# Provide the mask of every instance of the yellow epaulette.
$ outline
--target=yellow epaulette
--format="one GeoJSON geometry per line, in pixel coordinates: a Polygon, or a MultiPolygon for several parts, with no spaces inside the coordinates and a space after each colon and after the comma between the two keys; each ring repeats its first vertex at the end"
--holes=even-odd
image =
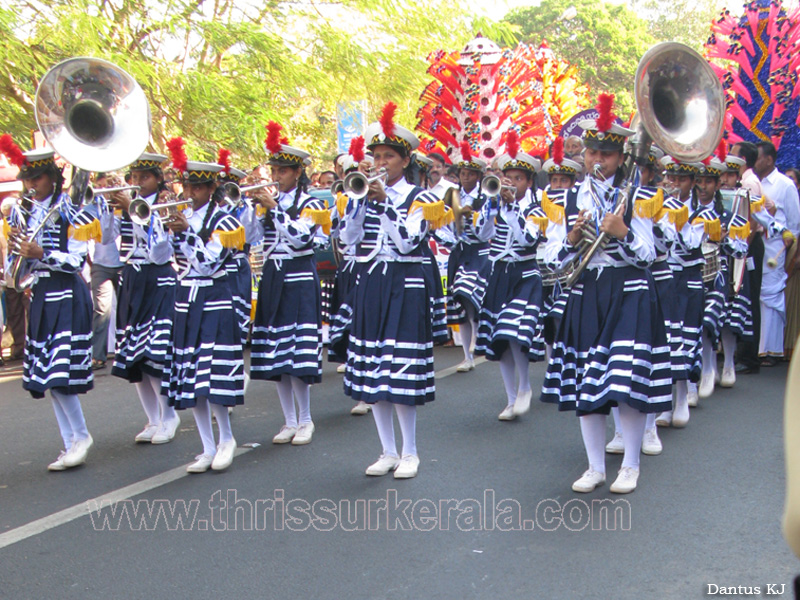
{"type": "Polygon", "coordinates": [[[436,202],[426,202],[414,201],[411,206],[408,213],[409,214],[413,213],[416,209],[421,208],[423,212],[423,217],[426,221],[433,222],[438,222],[445,217],[445,203],[441,200],[436,202]]]}
{"type": "Polygon", "coordinates": [[[90,223],[76,226],[70,225],[68,229],[68,236],[73,239],[86,242],[90,240],[93,240],[98,243],[102,241],[102,228],[100,223],[97,219],[93,219],[90,223]]]}
{"type": "Polygon", "coordinates": [[[764,207],[765,202],[765,198],[762,196],[759,200],[750,202],[750,212],[755,213],[760,212],[764,207]]]}
{"type": "Polygon", "coordinates": [[[678,209],[673,209],[662,206],[661,214],[659,215],[659,219],[666,213],[670,222],[674,225],[677,231],[681,231],[688,220],[689,214],[688,206],[685,205],[678,209]]]}
{"type": "Polygon", "coordinates": [[[480,215],[480,211],[474,211],[472,215],[473,227],[477,227],[477,223],[480,215]]]}
{"type": "Polygon", "coordinates": [[[318,209],[306,208],[301,213],[301,218],[310,218],[313,223],[322,227],[323,231],[326,235],[330,233],[332,223],[329,209],[318,209]]]}
{"type": "Polygon", "coordinates": [[[541,206],[550,221],[556,224],[561,224],[564,222],[565,208],[556,204],[550,200],[546,192],[543,192],[541,206]]]}
{"type": "Polygon", "coordinates": [[[662,211],[664,198],[662,189],[658,189],[658,191],[651,197],[647,199],[636,199],[634,203],[635,214],[640,217],[655,220],[663,214],[662,211]]]}
{"type": "Polygon", "coordinates": [[[7,239],[9,238],[11,227],[8,221],[8,219],[3,219],[2,229],[3,237],[7,239]]]}
{"type": "Polygon", "coordinates": [[[731,226],[729,230],[729,238],[735,238],[745,240],[749,238],[751,231],[750,224],[748,220],[744,225],[740,226],[731,226]]]}
{"type": "Polygon", "coordinates": [[[212,235],[217,235],[223,247],[228,248],[234,248],[240,250],[242,250],[246,241],[245,229],[241,225],[233,231],[217,230],[213,231],[212,235]]]}
{"type": "Polygon", "coordinates": [[[449,207],[445,207],[445,212],[443,217],[439,219],[430,220],[429,223],[430,229],[435,230],[446,226],[454,222],[455,218],[454,213],[449,207]]]}
{"type": "Polygon", "coordinates": [[[543,234],[545,233],[550,222],[550,219],[546,216],[540,216],[535,214],[531,214],[526,218],[530,221],[535,225],[539,227],[541,233],[543,234]]]}
{"type": "Polygon", "coordinates": [[[708,236],[710,241],[717,242],[721,240],[721,224],[719,219],[708,220],[698,217],[692,222],[692,225],[703,224],[705,232],[708,236]]]}
{"type": "Polygon", "coordinates": [[[335,202],[338,214],[341,219],[344,216],[349,198],[346,194],[340,192],[337,194],[335,202]]]}

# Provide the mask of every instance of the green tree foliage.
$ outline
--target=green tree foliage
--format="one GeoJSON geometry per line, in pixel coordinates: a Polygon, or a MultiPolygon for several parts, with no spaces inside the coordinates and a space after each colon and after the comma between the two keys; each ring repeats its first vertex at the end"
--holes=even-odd
{"type": "Polygon", "coordinates": [[[634,12],[647,20],[650,33],[659,41],[680,41],[701,53],[703,45],[710,35],[710,24],[726,6],[726,2],[719,0],[631,0],[631,8],[634,12]]]}
{"type": "Polygon", "coordinates": [[[562,58],[578,66],[581,76],[589,85],[594,96],[601,91],[611,92],[616,95],[617,112],[624,121],[634,108],[633,93],[633,81],[639,59],[656,41],[648,31],[648,23],[625,6],[609,4],[592,0],[543,0],[538,7],[515,9],[504,20],[520,28],[521,41],[537,45],[544,40],[562,58]]]}
{"type": "Polygon", "coordinates": [[[398,121],[413,128],[418,94],[428,80],[426,56],[433,50],[458,48],[480,31],[502,44],[515,45],[514,26],[471,17],[460,1],[433,0],[423,3],[402,3],[391,0],[266,0],[48,0],[11,0],[0,7],[0,96],[0,120],[20,144],[26,145],[35,124],[33,105],[38,82],[50,66],[72,56],[92,56],[110,60],[133,75],[147,93],[153,117],[152,149],[163,152],[167,138],[178,134],[187,139],[190,158],[213,160],[220,145],[233,150],[235,164],[247,167],[263,160],[264,123],[273,118],[283,124],[292,143],[309,148],[319,159],[330,160],[335,152],[335,108],[338,101],[367,99],[373,119],[386,101],[393,100],[400,106],[398,121]]]}

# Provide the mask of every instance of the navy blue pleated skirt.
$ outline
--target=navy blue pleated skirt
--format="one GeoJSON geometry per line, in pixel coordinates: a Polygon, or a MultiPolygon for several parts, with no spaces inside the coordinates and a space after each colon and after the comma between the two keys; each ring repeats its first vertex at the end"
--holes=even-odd
{"type": "Polygon", "coordinates": [[[431,307],[432,330],[433,340],[435,344],[443,344],[449,339],[449,335],[447,327],[447,319],[446,304],[440,271],[432,250],[427,242],[423,242],[422,247],[425,260],[423,264],[424,268],[424,276],[426,287],[428,290],[431,307]]]}
{"type": "Polygon", "coordinates": [[[542,286],[540,273],[535,259],[521,262],[512,262],[500,261],[493,263],[480,313],[475,350],[475,355],[485,355],[488,360],[499,361],[511,341],[518,342],[531,361],[538,361],[545,356],[544,346],[542,314],[542,286]]]}
{"type": "Polygon", "coordinates": [[[665,321],[665,326],[670,347],[672,369],[673,375],[680,379],[686,379],[686,375],[680,376],[685,372],[681,355],[682,337],[680,323],[675,321],[675,284],[672,269],[667,261],[663,260],[652,265],[650,270],[653,277],[659,302],[665,321]]]}
{"type": "Polygon", "coordinates": [[[33,285],[28,327],[24,350],[22,385],[34,398],[42,398],[48,389],[54,389],[65,394],[82,394],[93,388],[92,359],[92,303],[90,291],[84,280],[76,273],[48,271],[33,285]]]}
{"type": "Polygon", "coordinates": [[[290,259],[265,261],[259,290],[251,341],[251,378],[278,381],[282,375],[291,375],[299,378],[308,384],[320,383],[322,374],[321,295],[319,278],[316,269],[315,259],[313,255],[290,259]]]}
{"type": "Polygon", "coordinates": [[[331,320],[329,332],[329,350],[328,359],[332,362],[342,363],[346,362],[346,358],[353,307],[355,290],[360,270],[362,265],[354,260],[343,260],[337,270],[331,302],[331,320]]]}
{"type": "Polygon", "coordinates": [[[472,306],[477,317],[481,308],[491,270],[491,263],[489,259],[489,248],[488,243],[480,244],[466,244],[461,242],[451,251],[448,262],[447,322],[452,325],[466,322],[466,306],[472,306]]]}
{"type": "Polygon", "coordinates": [[[172,264],[168,263],[163,265],[149,264],[136,265],[128,264],[122,270],[116,317],[116,351],[112,368],[112,374],[132,382],[141,382],[143,372],[161,379],[168,351],[174,313],[176,274],[172,264]]]}
{"type": "Polygon", "coordinates": [[[574,410],[579,415],[594,413],[608,413],[611,407],[625,403],[645,413],[669,410],[671,406],[671,370],[670,353],[663,314],[660,308],[652,276],[648,270],[627,266],[586,271],[570,292],[545,376],[541,398],[542,402],[557,403],[560,410],[574,410]]]}
{"type": "MultiPolygon", "coordinates": [[[[722,328],[731,330],[738,338],[751,338],[754,334],[752,316],[752,305],[749,273],[745,271],[739,293],[735,293],[731,287],[725,302],[725,308],[722,320],[722,328]]],[[[729,259],[730,264],[734,262],[733,259],[729,259]]]]}
{"type": "Polygon", "coordinates": [[[362,265],[354,296],[352,320],[347,355],[347,369],[344,379],[344,392],[355,400],[370,403],[382,401],[408,405],[420,405],[434,400],[435,394],[431,300],[424,263],[380,262],[362,265]]]}
{"type": "Polygon", "coordinates": [[[702,266],[695,266],[673,271],[674,298],[673,311],[674,322],[680,327],[676,330],[679,342],[679,367],[673,370],[673,380],[687,380],[698,383],[702,369],[702,344],[701,337],[705,304],[705,294],[702,276],[702,266]]]}
{"type": "Polygon", "coordinates": [[[244,364],[238,324],[233,307],[230,290],[226,276],[218,279],[186,279],[179,281],[175,289],[175,308],[170,347],[162,380],[162,393],[167,396],[169,403],[177,409],[193,408],[198,398],[205,397],[210,403],[227,406],[244,404],[244,364]]]}
{"type": "Polygon", "coordinates": [[[243,346],[246,344],[250,328],[251,320],[252,286],[252,275],[249,257],[246,253],[240,252],[235,255],[234,259],[236,268],[228,271],[228,278],[231,289],[232,301],[241,333],[241,342],[243,346]]]}

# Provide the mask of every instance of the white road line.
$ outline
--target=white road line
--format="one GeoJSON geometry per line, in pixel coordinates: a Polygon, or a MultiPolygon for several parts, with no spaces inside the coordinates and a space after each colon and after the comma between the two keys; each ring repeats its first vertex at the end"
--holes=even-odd
{"type": "MultiPolygon", "coordinates": [[[[113,503],[129,499],[190,475],[185,470],[186,464],[165,472],[85,501],[6,532],[0,535],[0,549],[4,548],[90,514],[89,506],[100,506],[102,502],[113,503]]],[[[442,370],[435,373],[435,379],[442,379],[456,373],[457,365],[442,370]]],[[[236,456],[249,452],[254,447],[241,447],[236,450],[236,456]]],[[[476,365],[487,361],[483,356],[475,359],[476,365]]]]}
{"type": "MultiPolygon", "coordinates": [[[[125,500],[178,480],[189,475],[186,471],[186,464],[154,476],[85,501],[11,530],[0,535],[0,549],[11,545],[82,517],[90,514],[89,506],[100,506],[102,502],[113,503],[125,500]]],[[[236,448],[235,457],[251,451],[252,447],[236,448]]]]}

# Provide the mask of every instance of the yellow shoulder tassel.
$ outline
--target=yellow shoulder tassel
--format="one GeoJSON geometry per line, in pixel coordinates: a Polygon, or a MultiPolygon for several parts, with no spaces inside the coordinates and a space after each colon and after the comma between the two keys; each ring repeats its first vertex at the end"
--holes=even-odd
{"type": "Polygon", "coordinates": [[[546,216],[531,215],[526,218],[529,220],[535,225],[539,227],[541,233],[543,234],[545,233],[550,222],[550,219],[546,216]]]}
{"type": "Polygon", "coordinates": [[[710,241],[718,242],[721,238],[721,224],[719,219],[708,220],[697,217],[692,224],[695,225],[701,223],[704,225],[705,232],[708,236],[710,241]]]}
{"type": "Polygon", "coordinates": [[[751,232],[749,220],[744,225],[740,226],[732,226],[729,230],[729,237],[738,239],[747,240],[751,232]]]}
{"type": "Polygon", "coordinates": [[[336,199],[336,206],[340,219],[344,216],[349,199],[348,196],[342,193],[338,193],[336,199]]]}
{"type": "Polygon", "coordinates": [[[759,212],[764,208],[765,200],[763,196],[759,200],[750,202],[750,212],[755,213],[759,212]]]}
{"type": "Polygon", "coordinates": [[[472,215],[473,225],[473,227],[477,227],[477,223],[480,215],[480,212],[478,211],[474,211],[472,215]]]}
{"type": "Polygon", "coordinates": [[[310,218],[315,225],[320,225],[326,235],[330,233],[332,223],[329,210],[325,209],[316,209],[306,208],[301,213],[301,218],[310,218]]]}
{"type": "Polygon", "coordinates": [[[444,217],[445,213],[445,207],[444,202],[440,200],[440,201],[432,203],[416,201],[413,202],[409,210],[409,214],[413,213],[416,210],[421,208],[423,212],[423,218],[427,221],[432,221],[430,222],[438,221],[444,217]]]}
{"type": "Polygon", "coordinates": [[[550,200],[546,192],[543,192],[542,197],[542,208],[550,221],[556,224],[561,224],[564,222],[565,208],[556,204],[550,200]]]}
{"type": "Polygon", "coordinates": [[[435,230],[446,226],[455,221],[453,210],[446,206],[444,215],[442,218],[429,221],[431,229],[435,230]]]}
{"type": "Polygon", "coordinates": [[[11,227],[7,219],[3,219],[2,230],[4,239],[8,239],[8,238],[10,234],[11,227]]]}
{"type": "Polygon", "coordinates": [[[245,230],[243,226],[241,226],[232,231],[215,230],[212,235],[218,235],[222,246],[226,248],[235,248],[239,250],[242,250],[246,241],[245,230]]]}
{"type": "Polygon", "coordinates": [[[685,205],[678,209],[663,208],[667,211],[669,221],[674,224],[677,231],[681,231],[688,220],[689,215],[688,206],[685,205]]]}
{"type": "Polygon", "coordinates": [[[250,315],[251,323],[254,322],[256,313],[257,304],[257,300],[252,300],[251,303],[251,311],[250,315]]]}
{"type": "Polygon", "coordinates": [[[636,199],[634,206],[637,216],[654,220],[661,215],[661,211],[663,204],[663,190],[658,189],[657,193],[648,199],[636,199]]]}
{"type": "Polygon", "coordinates": [[[96,218],[91,223],[77,226],[69,226],[68,231],[69,237],[79,241],[86,241],[93,240],[98,243],[102,241],[102,229],[100,223],[96,218]]]}

